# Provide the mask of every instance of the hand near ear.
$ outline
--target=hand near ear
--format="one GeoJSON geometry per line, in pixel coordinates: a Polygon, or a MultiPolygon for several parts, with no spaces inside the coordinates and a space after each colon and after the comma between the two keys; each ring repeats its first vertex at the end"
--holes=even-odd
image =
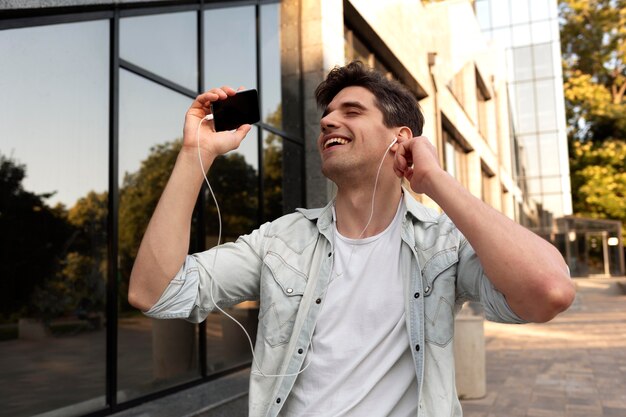
{"type": "Polygon", "coordinates": [[[406,178],[409,182],[412,190],[418,193],[429,193],[430,185],[432,174],[443,171],[439,163],[437,151],[427,138],[423,136],[407,139],[399,138],[398,145],[395,152],[394,169],[397,176],[406,178]]]}

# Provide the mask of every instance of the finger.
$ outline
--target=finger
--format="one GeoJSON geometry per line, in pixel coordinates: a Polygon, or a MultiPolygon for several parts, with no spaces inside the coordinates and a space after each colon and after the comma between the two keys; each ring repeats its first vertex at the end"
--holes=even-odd
{"type": "Polygon", "coordinates": [[[224,99],[228,97],[227,93],[221,88],[214,88],[199,95],[196,100],[200,103],[204,105],[208,105],[212,102],[216,101],[220,99],[224,99]]]}
{"type": "Polygon", "coordinates": [[[412,178],[413,174],[414,171],[412,167],[408,167],[406,171],[404,173],[404,177],[410,182],[412,178]]]}
{"type": "Polygon", "coordinates": [[[253,127],[249,124],[245,124],[240,126],[233,132],[239,143],[242,141],[251,129],[253,127]]]}
{"type": "Polygon", "coordinates": [[[236,94],[236,90],[229,86],[222,86],[221,89],[222,90],[229,96],[232,96],[236,94]]]}
{"type": "Polygon", "coordinates": [[[237,91],[241,91],[245,90],[245,87],[243,86],[239,86],[241,87],[238,87],[237,91]]]}

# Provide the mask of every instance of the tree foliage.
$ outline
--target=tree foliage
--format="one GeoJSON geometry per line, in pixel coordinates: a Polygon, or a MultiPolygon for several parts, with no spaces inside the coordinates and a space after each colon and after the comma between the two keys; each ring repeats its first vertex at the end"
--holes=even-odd
{"type": "Polygon", "coordinates": [[[73,231],[66,219],[66,212],[63,206],[49,207],[44,201],[54,193],[36,194],[25,190],[23,184],[26,174],[26,167],[12,159],[0,154],[0,231],[0,315],[6,319],[28,306],[32,306],[30,299],[36,287],[43,285],[46,281],[53,278],[57,271],[59,262],[66,254],[73,231]]]}
{"type": "Polygon", "coordinates": [[[567,115],[572,137],[581,140],[602,141],[609,138],[625,138],[626,126],[623,115],[626,114],[626,104],[623,99],[626,92],[626,0],[560,0],[561,32],[561,43],[563,55],[565,96],[567,115]]]}
{"type": "Polygon", "coordinates": [[[625,184],[626,130],[626,0],[559,0],[561,23],[561,44],[563,60],[564,90],[567,116],[573,203],[575,214],[589,217],[619,219],[626,226],[625,184]]]}
{"type": "MultiPolygon", "coordinates": [[[[107,240],[108,193],[91,191],[81,198],[68,210],[62,206],[51,208],[44,201],[54,193],[36,194],[24,190],[22,183],[26,175],[26,167],[0,154],[0,238],[1,316],[7,318],[21,314],[32,315],[49,320],[66,314],[87,318],[104,310],[108,252],[107,240]]],[[[180,139],[153,146],[137,171],[125,174],[119,192],[118,241],[119,295],[121,309],[131,308],[126,301],[129,276],[144,232],[171,173],[182,144],[180,139]]],[[[235,151],[215,159],[208,176],[220,205],[225,241],[249,232],[259,224],[259,179],[257,170],[247,162],[243,155],[235,151]]],[[[282,149],[280,136],[268,133],[263,151],[264,183],[264,212],[267,219],[273,219],[282,214],[282,149]]],[[[216,206],[206,193],[205,221],[209,235],[216,236],[219,227],[216,206]]],[[[276,124],[280,121],[280,107],[271,117],[276,124]]]]}

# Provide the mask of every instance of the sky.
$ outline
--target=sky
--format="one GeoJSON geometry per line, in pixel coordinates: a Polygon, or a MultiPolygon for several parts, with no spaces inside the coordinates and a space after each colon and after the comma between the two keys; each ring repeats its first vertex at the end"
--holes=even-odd
{"type": "MultiPolygon", "coordinates": [[[[0,31],[0,55],[3,59],[0,71],[0,152],[26,167],[25,189],[37,193],[57,192],[47,201],[51,206],[60,202],[69,207],[90,191],[105,192],[108,186],[108,172],[109,25],[107,20],[0,31]]],[[[191,103],[191,99],[122,69],[120,75],[119,178],[121,182],[125,172],[136,172],[152,145],[181,138],[185,112],[191,103]]],[[[191,90],[196,90],[197,77],[196,38],[196,12],[124,18],[120,24],[120,57],[169,79],[191,90]]],[[[205,88],[228,85],[256,88],[255,14],[254,5],[205,11],[206,39],[205,88]]],[[[279,7],[274,4],[262,7],[263,108],[262,112],[265,116],[277,107],[280,100],[279,7]]],[[[255,130],[246,139],[239,150],[254,168],[258,167],[255,130]]]]}

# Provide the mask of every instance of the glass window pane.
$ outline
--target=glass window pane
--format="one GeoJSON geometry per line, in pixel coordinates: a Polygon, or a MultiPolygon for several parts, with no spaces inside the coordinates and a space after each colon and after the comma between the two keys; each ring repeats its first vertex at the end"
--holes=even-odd
{"type": "Polygon", "coordinates": [[[494,1],[490,1],[491,7],[492,22],[492,26],[495,27],[508,26],[510,23],[510,19],[509,0],[496,0],[494,1]]]}
{"type": "Polygon", "coordinates": [[[267,131],[263,131],[263,182],[264,186],[263,193],[263,201],[264,221],[270,221],[279,217],[284,213],[283,206],[283,183],[286,177],[284,172],[283,161],[283,139],[279,136],[273,133],[267,131]]]}
{"type": "Polygon", "coordinates": [[[68,416],[88,413],[104,408],[106,347],[104,323],[107,256],[108,152],[109,21],[96,21],[0,31],[0,189],[2,193],[0,200],[0,318],[3,324],[0,340],[0,365],[5,381],[0,386],[0,396],[3,400],[1,416],[33,415],[48,412],[68,416]]]}
{"type": "Polygon", "coordinates": [[[522,149],[522,162],[524,169],[524,177],[536,177],[540,176],[540,166],[539,153],[537,139],[536,135],[527,135],[519,138],[522,149]]]}
{"type": "Polygon", "coordinates": [[[531,20],[534,21],[540,20],[549,19],[550,15],[549,6],[549,0],[529,0],[530,4],[531,20]]]}
{"type": "Polygon", "coordinates": [[[550,78],[554,77],[553,64],[552,43],[547,43],[545,44],[532,45],[533,53],[534,68],[535,74],[535,78],[550,78]]]}
{"type": "Polygon", "coordinates": [[[527,188],[527,192],[529,196],[533,196],[536,199],[540,197],[542,193],[542,182],[540,178],[527,178],[526,180],[527,188]]]}
{"type": "Polygon", "coordinates": [[[195,12],[168,14],[121,18],[120,23],[120,57],[194,91],[198,88],[197,65],[197,21],[195,12]]]}
{"type": "Polygon", "coordinates": [[[256,69],[257,65],[256,50],[256,19],[254,6],[245,6],[208,10],[204,12],[205,32],[205,45],[204,50],[205,62],[205,85],[206,89],[228,85],[234,88],[242,86],[248,89],[257,88],[257,74],[256,69]]]}
{"type": "Polygon", "coordinates": [[[180,320],[152,320],[128,305],[126,297],[130,273],[139,244],[162,191],[169,177],[180,148],[183,117],[192,100],[122,69],[120,77],[120,114],[119,159],[120,198],[119,217],[119,258],[120,291],[118,327],[118,388],[125,392],[128,399],[199,377],[196,356],[196,326],[180,320]]]}
{"type": "MultiPolygon", "coordinates": [[[[547,178],[542,178],[542,188],[544,193],[562,193],[562,182],[560,177],[549,177],[547,178]]],[[[558,161],[553,161],[556,162],[558,166],[558,161]]]]}
{"type": "Polygon", "coordinates": [[[556,21],[549,21],[545,20],[538,22],[533,22],[531,25],[532,40],[534,44],[541,43],[550,42],[552,39],[552,27],[556,21]]]}
{"type": "MultiPolygon", "coordinates": [[[[553,78],[546,80],[538,80],[535,85],[537,97],[541,97],[541,99],[537,101],[537,131],[555,131],[557,127],[555,96],[556,92],[553,78]]],[[[554,157],[557,158],[558,153],[554,153],[554,157]]]]}
{"type": "Polygon", "coordinates": [[[554,133],[539,134],[539,142],[541,158],[541,173],[543,176],[560,175],[560,168],[558,140],[558,135],[554,133]]]}
{"type": "Polygon", "coordinates": [[[483,30],[486,29],[491,28],[492,24],[491,23],[491,18],[489,6],[490,1],[482,0],[477,0],[475,3],[475,7],[476,15],[478,19],[480,25],[483,30]]]}
{"type": "MultiPolygon", "coordinates": [[[[258,127],[253,125],[251,130],[238,148],[216,159],[208,174],[208,178],[220,206],[222,225],[222,242],[233,241],[239,236],[250,232],[259,225],[258,217],[258,187],[259,183],[258,174],[258,127]]],[[[212,247],[217,243],[219,227],[217,211],[213,199],[206,190],[206,198],[205,221],[207,225],[209,235],[206,243],[207,247],[212,247]]]]}
{"type": "Polygon", "coordinates": [[[261,55],[261,106],[262,120],[271,125],[278,128],[282,128],[282,123],[283,115],[281,103],[281,60],[280,56],[281,52],[280,37],[280,4],[263,5],[260,9],[260,37],[261,47],[260,51],[261,55]]]}
{"type": "MultiPolygon", "coordinates": [[[[511,6],[511,12],[512,24],[527,23],[529,19],[529,15],[528,2],[525,0],[519,1],[521,0],[511,0],[510,4],[511,6]]],[[[495,0],[496,2],[502,0],[495,0]]]]}
{"type": "Polygon", "coordinates": [[[512,34],[512,46],[516,47],[528,45],[532,43],[531,39],[530,26],[528,25],[516,25],[518,26],[513,26],[511,30],[512,34]]]}
{"type": "Polygon", "coordinates": [[[493,41],[499,45],[504,48],[510,48],[512,44],[511,37],[511,31],[510,27],[499,28],[493,29],[492,33],[492,37],[493,41]]]}
{"type": "Polygon", "coordinates": [[[446,140],[445,145],[445,153],[444,151],[445,159],[445,170],[452,176],[456,178],[457,177],[456,168],[456,154],[455,149],[453,144],[446,140]]]}
{"type": "MultiPolygon", "coordinates": [[[[222,223],[222,243],[236,240],[238,236],[250,232],[259,225],[259,205],[258,196],[259,192],[258,161],[258,128],[254,125],[240,147],[240,148],[216,159],[210,169],[208,177],[220,207],[222,223]]],[[[241,328],[229,318],[219,312],[210,313],[206,320],[206,328],[207,348],[206,357],[208,374],[211,374],[246,363],[251,361],[251,352],[247,338],[241,328]]],[[[254,344],[258,320],[259,309],[257,302],[245,302],[225,310],[246,328],[254,344]]],[[[214,202],[205,186],[205,221],[208,231],[205,244],[208,248],[215,246],[218,240],[218,217],[214,202]]]]}
{"type": "Polygon", "coordinates": [[[529,80],[533,78],[533,63],[532,50],[530,46],[513,48],[513,64],[515,81],[522,81],[529,80]]]}
{"type": "Polygon", "coordinates": [[[271,221],[286,213],[290,213],[302,205],[303,192],[302,181],[303,146],[285,139],[271,132],[263,131],[263,154],[264,184],[263,221],[271,221]]]}
{"type": "Polygon", "coordinates": [[[517,132],[521,133],[530,132],[536,132],[536,114],[534,84],[531,82],[516,83],[516,103],[517,115],[516,122],[517,132]]]}

